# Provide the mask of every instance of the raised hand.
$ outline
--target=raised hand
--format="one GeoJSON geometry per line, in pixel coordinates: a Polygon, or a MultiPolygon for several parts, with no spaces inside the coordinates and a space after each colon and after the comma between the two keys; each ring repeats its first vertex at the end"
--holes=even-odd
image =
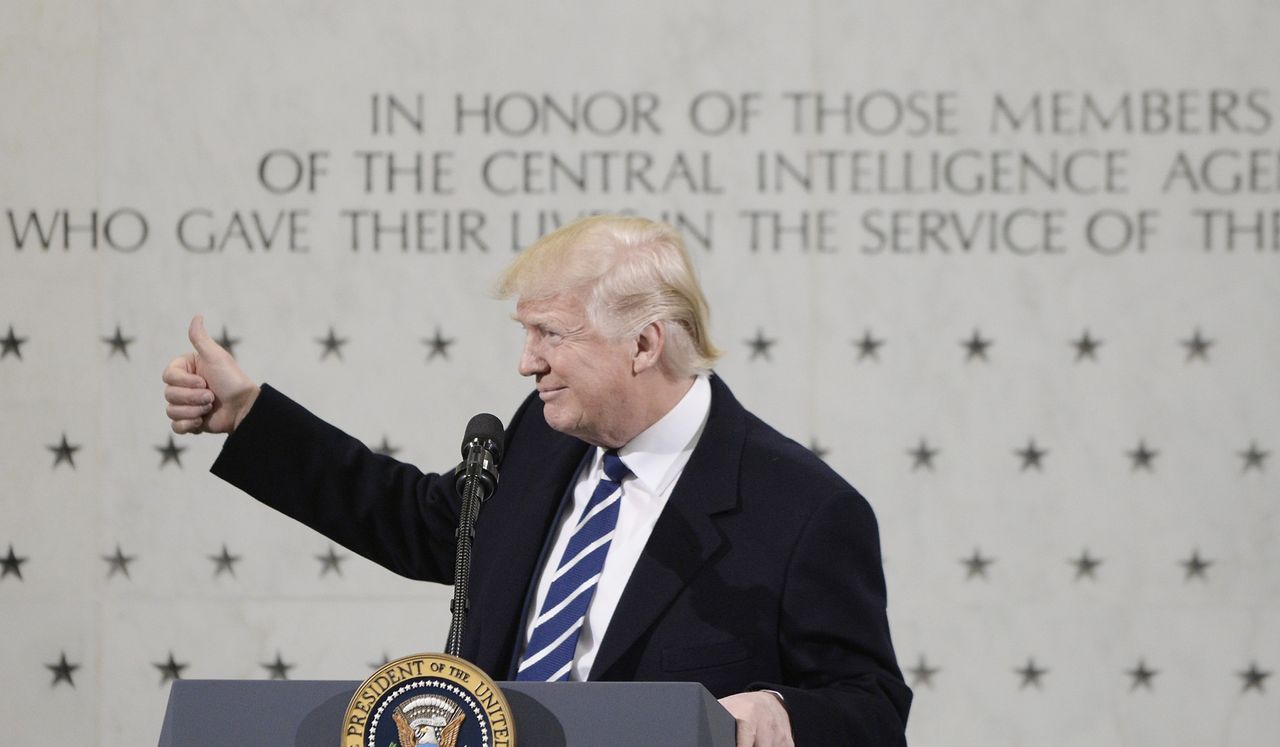
{"type": "Polygon", "coordinates": [[[237,427],[252,406],[260,391],[258,385],[246,376],[230,353],[215,342],[205,330],[202,315],[193,318],[189,328],[189,339],[194,350],[172,360],[161,375],[165,386],[166,412],[171,421],[171,429],[177,433],[230,433],[237,427]]]}

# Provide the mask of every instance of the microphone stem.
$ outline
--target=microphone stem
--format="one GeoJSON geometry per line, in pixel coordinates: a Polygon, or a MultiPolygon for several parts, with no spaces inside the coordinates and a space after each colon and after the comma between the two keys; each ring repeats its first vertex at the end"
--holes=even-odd
{"type": "Polygon", "coordinates": [[[469,581],[475,522],[478,516],[482,486],[478,473],[478,462],[474,465],[469,460],[460,509],[459,525],[457,531],[457,548],[455,556],[454,593],[450,606],[452,617],[445,652],[453,656],[461,657],[461,643],[469,607],[469,581]],[[474,468],[477,474],[472,474],[474,468]]]}

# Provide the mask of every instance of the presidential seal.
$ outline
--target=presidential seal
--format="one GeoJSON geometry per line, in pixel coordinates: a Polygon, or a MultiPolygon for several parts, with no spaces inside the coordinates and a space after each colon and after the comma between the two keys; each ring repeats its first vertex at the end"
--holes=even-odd
{"type": "Polygon", "coordinates": [[[381,667],[356,690],[344,715],[341,747],[514,747],[515,729],[510,709],[501,691],[480,669],[462,659],[444,654],[419,654],[398,659],[381,667]]]}

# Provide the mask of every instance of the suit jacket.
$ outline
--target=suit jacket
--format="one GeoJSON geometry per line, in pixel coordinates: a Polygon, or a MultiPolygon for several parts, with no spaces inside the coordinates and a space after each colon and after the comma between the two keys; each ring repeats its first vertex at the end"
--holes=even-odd
{"type": "MultiPolygon", "coordinates": [[[[744,409],[717,376],[712,377],[712,404],[704,431],[641,555],[599,647],[591,680],[698,681],[718,697],[753,689],[770,688],[783,694],[798,745],[902,745],[911,693],[903,681],[890,641],[876,522],[867,501],[809,450],[786,438],[744,409]]],[[[260,500],[403,576],[444,583],[452,582],[457,504],[452,475],[424,474],[412,466],[375,453],[266,385],[254,406],[226,443],[211,470],[260,500]]],[[[511,679],[518,660],[529,598],[560,509],[589,444],[550,429],[543,418],[541,400],[531,394],[509,423],[499,486],[480,512],[473,553],[471,609],[461,653],[496,679],[511,679]]]]}

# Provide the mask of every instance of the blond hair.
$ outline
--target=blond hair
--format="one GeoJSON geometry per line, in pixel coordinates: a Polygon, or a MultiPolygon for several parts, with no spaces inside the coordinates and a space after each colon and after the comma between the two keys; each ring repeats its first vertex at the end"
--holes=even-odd
{"type": "Polygon", "coordinates": [[[680,234],[669,225],[639,217],[603,215],[581,218],[540,238],[517,256],[499,280],[496,291],[501,298],[540,299],[570,292],[583,300],[590,323],[609,339],[620,339],[636,335],[649,323],[664,323],[666,338],[661,363],[671,376],[688,376],[708,372],[721,353],[709,339],[709,309],[680,234]]]}

